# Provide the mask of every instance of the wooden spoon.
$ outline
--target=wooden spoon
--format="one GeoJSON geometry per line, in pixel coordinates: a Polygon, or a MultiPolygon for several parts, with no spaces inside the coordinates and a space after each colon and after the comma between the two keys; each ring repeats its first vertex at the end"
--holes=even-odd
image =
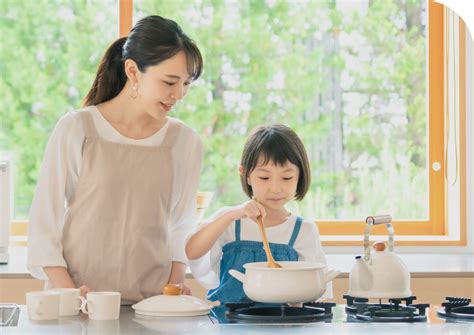
{"type": "Polygon", "coordinates": [[[268,263],[268,267],[273,268],[282,268],[282,266],[275,261],[271,253],[270,249],[265,230],[262,217],[258,215],[257,220],[258,226],[259,226],[262,239],[264,245],[264,249],[267,257],[268,263]]]}

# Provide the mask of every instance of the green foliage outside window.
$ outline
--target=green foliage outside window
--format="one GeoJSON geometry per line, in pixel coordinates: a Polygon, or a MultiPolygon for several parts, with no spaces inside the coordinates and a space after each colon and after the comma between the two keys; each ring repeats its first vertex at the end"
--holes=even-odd
{"type": "MultiPolygon", "coordinates": [[[[311,157],[313,176],[311,190],[304,202],[292,204],[293,209],[308,217],[333,219],[362,218],[369,214],[389,212],[398,219],[425,218],[427,209],[426,133],[426,1],[243,1],[151,1],[134,1],[135,21],[145,15],[156,14],[176,20],[197,43],[204,55],[205,71],[173,113],[198,131],[203,138],[205,153],[200,190],[216,192],[207,214],[222,206],[237,204],[245,199],[240,187],[238,168],[243,142],[252,128],[263,123],[283,123],[293,127],[302,138],[311,157]]],[[[58,118],[68,111],[78,108],[91,83],[99,60],[106,47],[116,36],[117,10],[113,1],[28,1],[0,1],[1,54],[0,60],[2,100],[0,106],[2,112],[0,148],[13,153],[16,167],[15,192],[16,216],[26,217],[46,142],[58,118]]]]}

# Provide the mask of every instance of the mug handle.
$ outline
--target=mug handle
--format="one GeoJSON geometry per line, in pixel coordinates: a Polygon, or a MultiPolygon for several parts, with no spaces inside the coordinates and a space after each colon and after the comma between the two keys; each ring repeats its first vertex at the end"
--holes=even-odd
{"type": "Polygon", "coordinates": [[[80,298],[84,298],[82,296],[78,296],[74,298],[75,300],[76,298],[79,303],[78,307],[74,307],[75,310],[81,310],[82,308],[82,304],[83,300],[80,298]]]}
{"type": "MultiPolygon", "coordinates": [[[[80,310],[85,314],[89,314],[89,312],[87,308],[88,301],[87,300],[87,299],[82,296],[77,297],[81,300],[81,306],[79,307],[79,311],[80,310]]],[[[90,305],[90,302],[89,303],[90,305]]]]}

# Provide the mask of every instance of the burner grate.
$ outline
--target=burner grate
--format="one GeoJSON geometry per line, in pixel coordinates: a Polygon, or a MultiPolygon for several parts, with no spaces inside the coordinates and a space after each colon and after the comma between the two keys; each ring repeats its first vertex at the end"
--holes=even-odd
{"type": "Polygon", "coordinates": [[[449,320],[450,319],[470,321],[474,321],[474,305],[470,305],[471,299],[459,297],[446,297],[447,301],[442,303],[443,308],[442,308],[437,311],[437,315],[442,318],[449,320]]]}
{"type": "Polygon", "coordinates": [[[330,321],[332,318],[332,307],[337,305],[334,303],[316,303],[304,303],[302,307],[292,307],[285,304],[271,304],[249,303],[232,303],[224,305],[227,309],[225,315],[231,322],[246,323],[303,323],[323,321],[330,321]]]}
{"type": "Polygon", "coordinates": [[[356,318],[356,320],[368,322],[422,322],[427,321],[426,310],[429,306],[429,304],[413,304],[413,302],[416,298],[416,296],[412,296],[404,298],[388,299],[389,303],[382,303],[381,300],[377,303],[369,303],[367,298],[360,298],[344,295],[343,297],[347,300],[346,313],[356,318]],[[403,301],[406,304],[402,304],[403,301]]]}

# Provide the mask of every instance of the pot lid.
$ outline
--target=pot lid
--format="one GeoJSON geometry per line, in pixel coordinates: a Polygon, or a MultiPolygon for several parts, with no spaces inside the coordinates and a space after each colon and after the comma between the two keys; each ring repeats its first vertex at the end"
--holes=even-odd
{"type": "Polygon", "coordinates": [[[149,315],[158,314],[164,314],[168,315],[177,314],[187,314],[197,312],[202,313],[210,311],[213,306],[208,302],[192,296],[186,295],[158,295],[143,300],[131,306],[137,313],[149,315]]]}

